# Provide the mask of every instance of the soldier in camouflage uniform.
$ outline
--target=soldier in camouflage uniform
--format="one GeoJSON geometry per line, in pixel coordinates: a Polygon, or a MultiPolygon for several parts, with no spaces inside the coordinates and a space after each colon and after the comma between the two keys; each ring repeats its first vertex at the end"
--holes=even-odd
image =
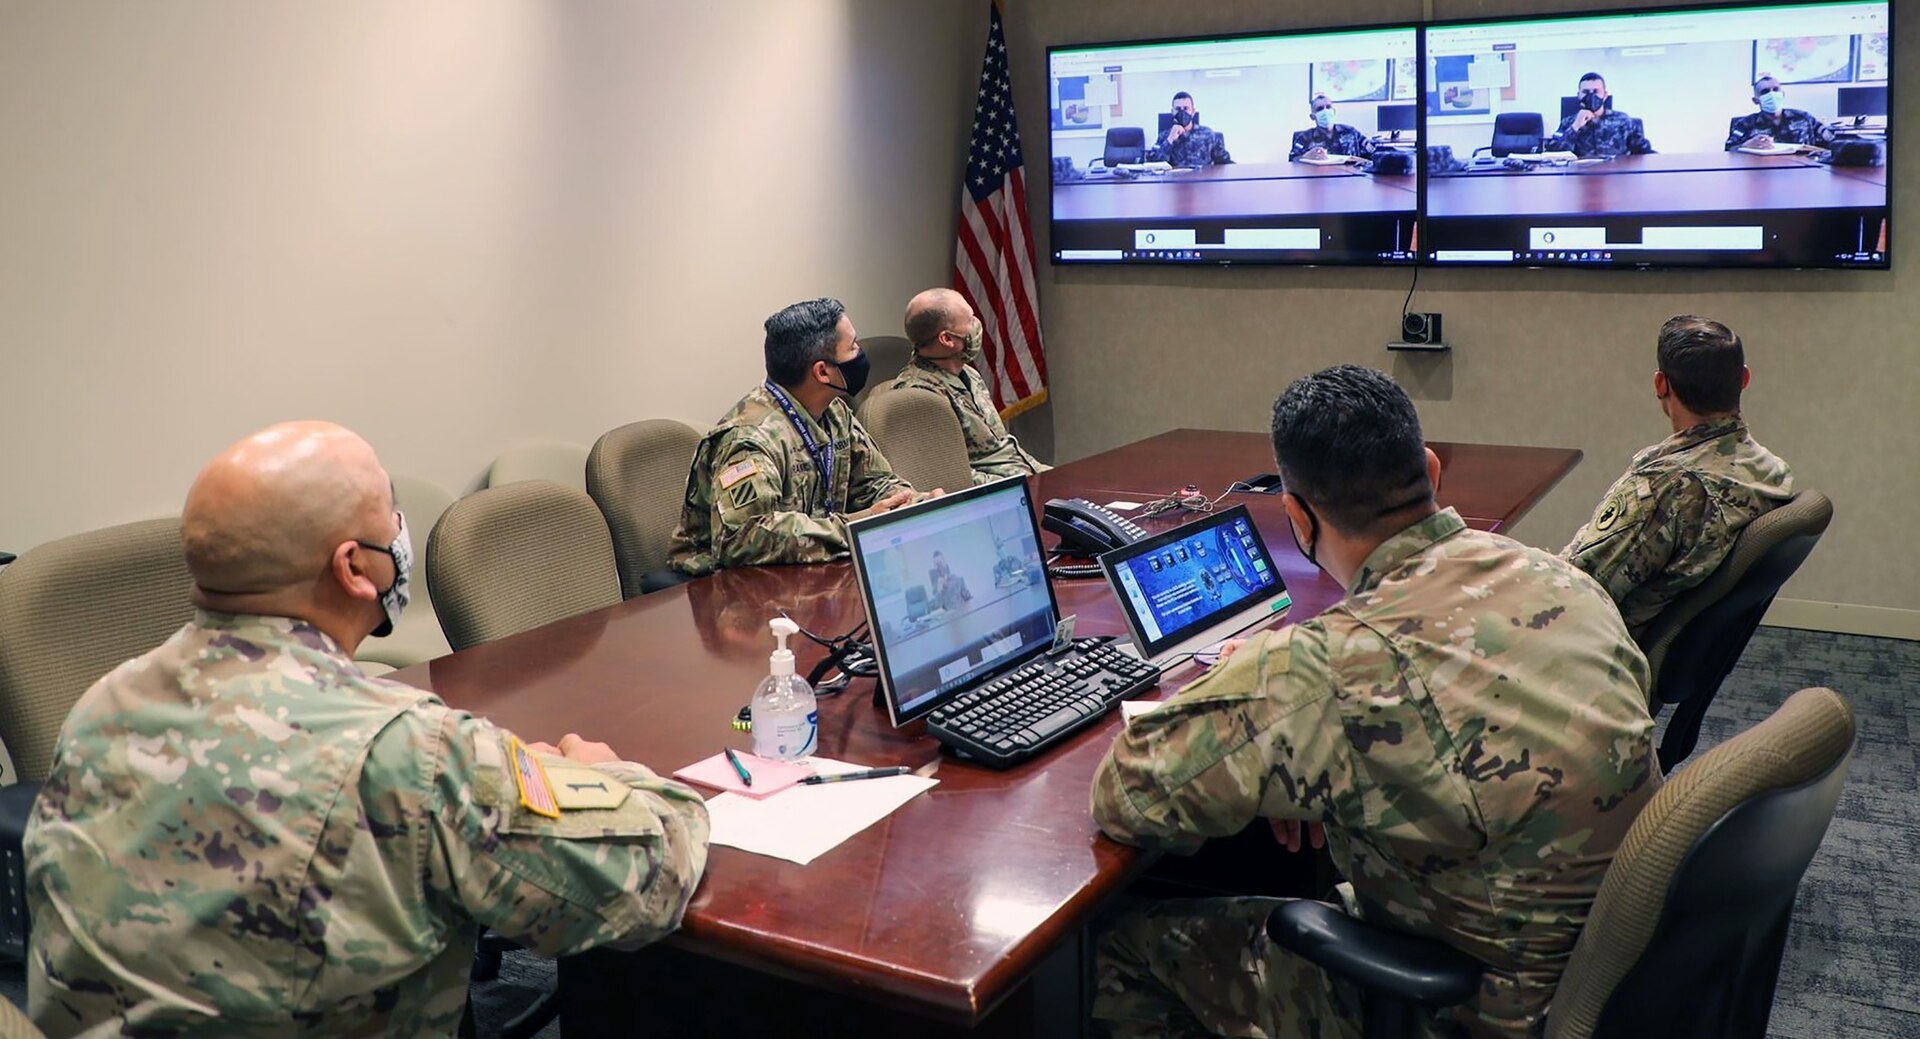
{"type": "Polygon", "coordinates": [[[846,522],[913,502],[915,490],[897,475],[856,418],[847,402],[865,386],[869,361],[857,345],[854,328],[839,300],[819,299],[791,305],[766,320],[766,381],[737,403],[698,445],[686,486],[682,518],[669,543],[669,565],[683,574],[700,576],[721,568],[769,564],[825,562],[845,557],[849,550],[846,522]]]}
{"type": "Polygon", "coordinates": [[[1191,95],[1183,91],[1175,95],[1172,103],[1174,122],[1160,134],[1149,154],[1149,158],[1166,162],[1173,166],[1191,168],[1230,164],[1232,160],[1220,135],[1212,129],[1201,124],[1191,95]]]}
{"type": "Polygon", "coordinates": [[[1001,420],[985,381],[972,366],[980,352],[984,327],[965,298],[952,289],[936,288],[921,292],[909,302],[903,325],[915,349],[914,357],[893,382],[893,389],[918,389],[939,394],[949,402],[961,426],[967,446],[974,485],[1009,476],[1037,473],[1050,469],[1023,449],[1001,420]]]}
{"type": "MultiPolygon", "coordinates": [[[[1646,705],[1648,666],[1601,589],[1559,558],[1475,529],[1431,498],[1440,462],[1423,447],[1413,404],[1385,374],[1344,365],[1299,380],[1276,402],[1273,430],[1290,525],[1303,554],[1347,586],[1347,597],[1318,617],[1246,640],[1207,676],[1126,727],[1095,776],[1091,810],[1102,830],[1118,841],[1188,851],[1264,817],[1295,847],[1302,827],[1320,827],[1342,874],[1344,909],[1381,925],[1447,942],[1488,965],[1477,997],[1427,1023],[1437,1032],[1459,1027],[1478,1036],[1535,1036],[1617,844],[1660,783],[1646,705]]],[[[1246,898],[1165,903],[1122,917],[1099,949],[1095,1014],[1118,1035],[1360,1036],[1360,995],[1300,958],[1268,944],[1263,923],[1279,899],[1246,898]]]]}
{"type": "Polygon", "coordinates": [[[1602,158],[1653,153],[1654,149],[1646,137],[1641,120],[1613,110],[1604,78],[1598,73],[1588,73],[1578,82],[1580,96],[1602,106],[1595,110],[1584,106],[1573,115],[1563,118],[1550,143],[1550,149],[1570,151],[1582,158],[1602,158]]]}
{"type": "Polygon", "coordinates": [[[31,929],[28,1006],[41,1029],[59,1035],[452,1035],[461,1026],[476,938],[487,926],[547,956],[649,942],[675,928],[705,865],[708,819],[699,796],[570,733],[559,748],[530,744],[419,689],[365,675],[350,656],[368,633],[385,634],[405,603],[410,546],[386,476],[366,443],[337,425],[302,423],[273,427],[235,445],[204,469],[188,496],[181,529],[199,613],[163,645],[107,674],[79,700],[66,722],[25,838],[31,929]]]}
{"type": "Polygon", "coordinates": [[[1311,129],[1294,132],[1292,138],[1289,161],[1297,161],[1303,158],[1322,159],[1332,155],[1370,159],[1374,157],[1375,148],[1370,138],[1353,126],[1335,123],[1334,103],[1324,94],[1315,94],[1310,103],[1312,117],[1316,125],[1311,129]]]}
{"type": "Polygon", "coordinates": [[[1742,147],[1764,148],[1777,144],[1803,145],[1823,149],[1831,149],[1835,142],[1835,134],[1827,125],[1807,112],[1784,107],[1784,90],[1776,78],[1769,75],[1755,81],[1753,101],[1762,110],[1731,120],[1725,149],[1730,151],[1742,147]]]}
{"type": "Polygon", "coordinates": [[[1660,332],[1654,390],[1674,432],[1669,438],[1636,454],[1627,472],[1610,489],[1593,516],[1561,554],[1595,578],[1614,597],[1629,628],[1639,631],[1683,591],[1703,583],[1730,553],[1735,537],[1749,522],[1793,497],[1790,466],[1752,439],[1739,410],[1740,395],[1750,379],[1740,338],[1722,324],[1690,315],[1669,319],[1660,332]]]}

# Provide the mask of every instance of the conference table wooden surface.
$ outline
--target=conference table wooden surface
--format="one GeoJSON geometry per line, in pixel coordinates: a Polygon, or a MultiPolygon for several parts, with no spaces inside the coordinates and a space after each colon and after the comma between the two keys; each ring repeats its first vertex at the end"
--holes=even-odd
{"type": "MultiPolygon", "coordinates": [[[[958,1025],[976,1024],[1151,861],[1149,856],[1100,836],[1087,811],[1091,776],[1121,724],[1117,711],[1024,765],[1000,772],[944,757],[933,789],[805,867],[718,846],[672,945],[701,955],[958,1025]]],[[[751,739],[729,725],[767,670],[767,620],[780,608],[817,634],[843,634],[864,618],[850,566],[845,563],[728,571],[408,668],[393,675],[533,739],[552,741],[574,730],[664,774],[730,747],[747,749],[751,739]]],[[[1178,429],[1040,474],[1034,500],[1058,497],[1145,501],[1193,484],[1209,495],[1273,467],[1268,438],[1259,434],[1178,429]]],[[[1524,515],[1582,458],[1578,450],[1436,443],[1444,468],[1440,499],[1480,529],[1503,530],[1524,515]]],[[[870,765],[923,765],[944,755],[920,722],[894,730],[862,679],[846,694],[820,702],[820,754],[870,765]]],[[[1295,600],[1288,619],[1304,620],[1339,600],[1344,591],[1296,552],[1277,495],[1232,494],[1221,504],[1247,503],[1295,600]]],[[[1079,634],[1125,634],[1117,605],[1100,579],[1054,581],[1062,613],[1079,615],[1079,634]]],[[[1198,674],[1184,665],[1163,677],[1162,690],[1171,693],[1198,674]]],[[[797,654],[803,671],[821,657],[805,643],[797,654]]],[[[1150,531],[1176,525],[1176,517],[1143,521],[1150,531]]]]}
{"type": "Polygon", "coordinates": [[[1571,214],[1594,215],[1682,212],[1709,212],[1883,207],[1887,204],[1884,167],[1833,168],[1801,155],[1763,156],[1737,152],[1629,155],[1592,163],[1563,166],[1537,165],[1518,171],[1500,167],[1429,177],[1428,213],[1432,218],[1571,214]]]}
{"type": "Polygon", "coordinates": [[[1290,162],[1233,164],[1126,178],[1100,178],[1053,184],[1053,213],[1058,220],[1153,219],[1172,217],[1209,217],[1413,211],[1416,204],[1417,179],[1413,174],[1371,175],[1349,165],[1320,165],[1290,162]]]}

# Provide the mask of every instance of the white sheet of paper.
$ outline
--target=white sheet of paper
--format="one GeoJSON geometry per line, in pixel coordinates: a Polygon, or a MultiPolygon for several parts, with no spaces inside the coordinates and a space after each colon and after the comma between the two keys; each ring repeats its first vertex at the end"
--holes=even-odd
{"type": "Polygon", "coordinates": [[[1160,707],[1164,701],[1152,700],[1127,700],[1120,703],[1123,719],[1128,722],[1141,715],[1152,712],[1160,707]]]}
{"type": "Polygon", "coordinates": [[[1120,512],[1132,511],[1141,508],[1144,503],[1122,500],[1118,500],[1107,503],[1104,507],[1110,510],[1120,512]]]}
{"type": "Polygon", "coordinates": [[[1313,165],[1335,165],[1344,164],[1349,161],[1351,157],[1330,154],[1325,158],[1302,158],[1298,161],[1313,165]]]}
{"type": "MultiPolygon", "coordinates": [[[[720,793],[707,801],[711,827],[710,842],[805,865],[885,817],[939,782],[934,778],[909,775],[818,785],[798,784],[765,799],[753,800],[730,793],[720,793]]],[[[857,771],[869,767],[823,758],[810,758],[805,762],[821,775],[857,771]]]]}
{"type": "Polygon", "coordinates": [[[1741,152],[1760,155],[1777,155],[1795,153],[1800,149],[1796,146],[1791,144],[1776,144],[1765,148],[1749,146],[1742,146],[1736,149],[1741,152]]]}

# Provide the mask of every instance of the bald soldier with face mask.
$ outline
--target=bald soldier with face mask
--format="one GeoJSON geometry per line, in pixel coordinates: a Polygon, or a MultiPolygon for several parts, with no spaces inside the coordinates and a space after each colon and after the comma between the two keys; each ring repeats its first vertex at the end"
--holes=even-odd
{"type": "Polygon", "coordinates": [[[966,299],[953,289],[935,288],[918,293],[908,304],[903,325],[915,352],[913,358],[894,380],[893,389],[918,389],[936,394],[947,400],[960,424],[968,450],[972,483],[981,484],[1009,476],[1025,476],[1050,469],[1022,447],[1003,422],[983,377],[972,367],[982,351],[983,325],[966,299]]]}
{"type": "Polygon", "coordinates": [[[181,527],[197,615],[162,646],[110,672],[82,696],[64,725],[25,839],[31,930],[28,1009],[49,1035],[450,1036],[461,1026],[475,942],[485,926],[548,956],[643,944],[674,929],[704,869],[709,822],[700,796],[571,733],[557,747],[522,740],[413,687],[366,676],[351,658],[365,636],[387,634],[405,606],[412,544],[386,475],[367,442],[338,425],[306,421],[275,426],[235,443],[205,467],[188,494],[181,527]]]}

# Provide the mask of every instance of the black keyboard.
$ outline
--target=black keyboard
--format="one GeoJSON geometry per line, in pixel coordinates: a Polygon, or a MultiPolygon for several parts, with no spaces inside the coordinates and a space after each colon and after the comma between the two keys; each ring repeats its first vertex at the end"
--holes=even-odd
{"type": "Polygon", "coordinates": [[[1073,651],[1051,658],[1041,658],[938,707],[928,715],[928,732],[962,755],[999,769],[1025,760],[1103,714],[1117,702],[1157,684],[1162,669],[1120,651],[1111,644],[1097,645],[1078,643],[1073,651]]]}

